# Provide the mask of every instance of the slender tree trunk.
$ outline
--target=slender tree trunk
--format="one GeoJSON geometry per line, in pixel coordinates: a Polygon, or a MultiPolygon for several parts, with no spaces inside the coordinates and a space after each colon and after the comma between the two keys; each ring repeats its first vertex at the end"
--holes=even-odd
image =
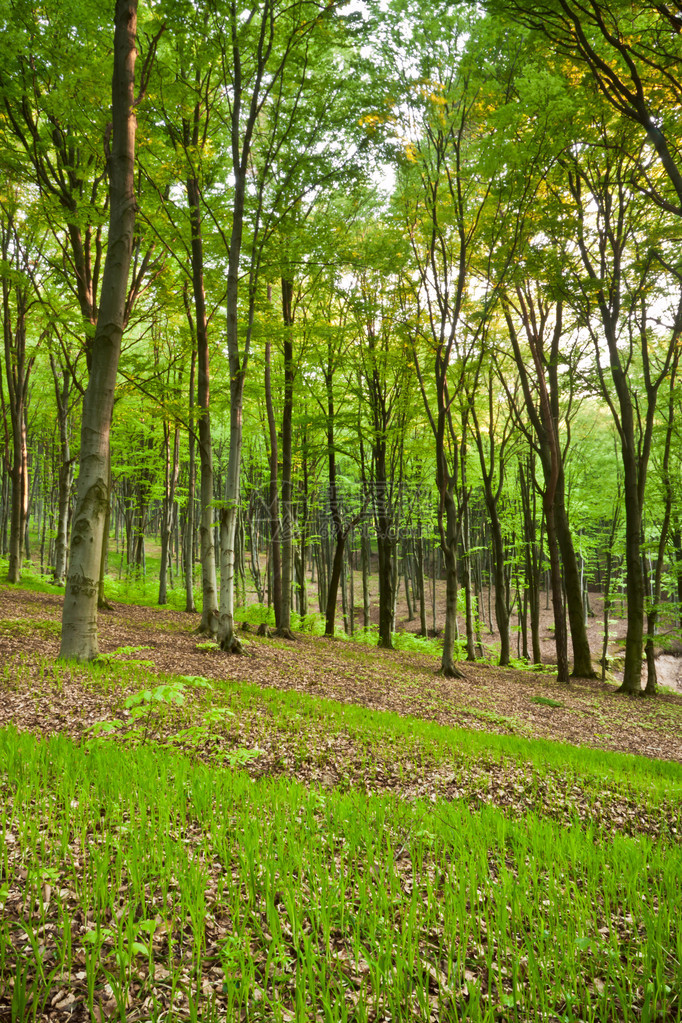
{"type": "Polygon", "coordinates": [[[284,327],[284,387],[282,417],[282,482],[281,486],[282,502],[282,591],[279,631],[285,638],[294,639],[291,629],[291,609],[292,575],[294,556],[293,513],[292,504],[292,439],[293,405],[295,374],[293,356],[293,282],[283,276],[281,281],[282,295],[282,307],[284,327]]]}
{"type": "Polygon", "coordinates": [[[337,598],[346,536],[343,526],[337,489],[336,457],[334,432],[335,416],[333,385],[333,362],[330,348],[328,354],[328,368],[325,375],[325,380],[327,395],[327,437],[329,504],[334,533],[335,545],[325,603],[325,637],[334,638],[337,598]]]}
{"type": "Polygon", "coordinates": [[[467,661],[474,662],[476,658],[475,644],[474,611],[472,588],[472,580],[469,547],[470,543],[469,503],[468,496],[465,491],[463,501],[462,516],[461,553],[462,576],[465,593],[465,623],[467,654],[467,661]]]}
{"type": "Polygon", "coordinates": [[[379,638],[378,645],[386,649],[392,649],[393,613],[393,595],[394,591],[393,578],[393,559],[394,545],[390,537],[383,534],[380,525],[377,532],[378,560],[379,603],[379,638]]]}
{"type": "Polygon", "coordinates": [[[426,607],[425,577],[424,564],[424,542],[421,530],[421,521],[419,524],[419,534],[416,542],[417,560],[417,569],[419,593],[420,635],[426,638],[427,634],[426,607]]]}
{"type": "Polygon", "coordinates": [[[677,607],[678,627],[682,630],[682,528],[678,519],[676,519],[671,533],[671,537],[674,554],[674,569],[676,581],[677,607]]]}
{"type": "Polygon", "coordinates": [[[656,565],[650,602],[647,612],[647,631],[645,649],[647,668],[647,680],[645,691],[647,696],[655,696],[657,688],[657,677],[654,646],[661,596],[663,571],[674,496],[674,491],[670,471],[670,457],[673,432],[675,424],[676,398],[676,379],[679,356],[679,348],[675,354],[670,377],[667,422],[661,470],[663,490],[663,517],[660,527],[656,555],[656,565]]]}
{"type": "Polygon", "coordinates": [[[135,224],[134,169],[136,120],[134,110],[134,74],[136,51],[137,0],[116,0],[112,97],[113,140],[109,168],[110,211],[108,244],[103,275],[100,307],[93,345],[90,377],[84,400],[82,420],[79,481],[72,530],[71,547],[62,621],[61,657],[85,661],[97,657],[97,602],[102,543],[109,497],[108,477],[110,428],[117,371],[126,312],[126,298],[135,224]]]}
{"type": "Polygon", "coordinates": [[[592,662],[584,615],[582,587],[571,531],[565,506],[564,487],[564,475],[562,467],[557,488],[557,500],[555,504],[555,519],[557,539],[560,548],[573,655],[573,664],[572,675],[581,678],[592,678],[596,677],[592,662]]]}
{"type": "Polygon", "coordinates": [[[374,445],[375,463],[375,508],[379,569],[378,575],[379,589],[379,637],[378,646],[392,650],[393,612],[395,591],[394,586],[393,560],[395,555],[392,502],[387,476],[385,456],[385,446],[380,440],[374,445]]]}
{"type": "Polygon", "coordinates": [[[642,659],[644,631],[645,592],[640,548],[642,528],[641,507],[639,497],[637,455],[634,438],[633,414],[629,393],[625,393],[626,384],[622,389],[621,420],[622,426],[621,441],[624,475],[624,500],[626,531],[625,544],[627,591],[627,625],[623,682],[618,691],[628,694],[641,694],[642,659]]]}
{"type": "Polygon", "coordinates": [[[221,575],[220,620],[218,638],[222,649],[230,653],[243,653],[243,648],[236,634],[234,619],[234,587],[235,541],[240,485],[240,471],[242,436],[242,410],[243,376],[239,374],[231,378],[230,391],[231,395],[230,418],[230,443],[225,495],[225,502],[220,514],[221,546],[221,575]]]}
{"type": "MultiPolygon", "coordinates": [[[[17,584],[21,577],[22,556],[28,515],[28,457],[26,427],[26,398],[31,365],[26,358],[26,296],[20,286],[12,287],[8,278],[4,275],[2,280],[3,302],[3,320],[5,367],[10,412],[12,457],[10,476],[12,484],[11,491],[8,582],[17,584]],[[10,298],[13,290],[16,299],[14,311],[11,307],[10,298]]],[[[8,257],[9,253],[5,251],[5,235],[3,231],[3,256],[8,257]]]]}
{"type": "Polygon", "coordinates": [[[370,609],[369,581],[371,550],[371,543],[370,539],[363,530],[361,545],[361,562],[362,576],[363,598],[363,625],[366,630],[371,625],[370,609]]]}
{"type": "Polygon", "coordinates": [[[277,432],[272,397],[271,374],[271,342],[267,340],[265,346],[264,392],[267,414],[269,441],[269,489],[268,506],[270,530],[270,563],[272,575],[272,603],[274,607],[276,630],[281,630],[282,594],[281,548],[278,488],[278,475],[279,465],[277,432]]]}
{"type": "Polygon", "coordinates": [[[533,463],[530,458],[525,467],[519,462],[519,477],[523,512],[525,576],[530,618],[532,653],[533,664],[541,664],[540,631],[540,575],[538,549],[536,534],[536,518],[533,463]]]}
{"type": "Polygon", "coordinates": [[[104,525],[102,533],[102,547],[99,571],[98,594],[97,605],[99,609],[110,609],[111,606],[106,599],[104,590],[105,582],[105,577],[108,566],[108,552],[109,530],[111,507],[111,463],[109,454],[107,473],[107,489],[108,497],[105,512],[104,525]]]}
{"type": "Polygon", "coordinates": [[[345,538],[342,531],[336,538],[329,582],[327,589],[325,616],[325,636],[333,639],[335,632],[335,624],[336,606],[342,566],[345,542],[345,538]]]}
{"type": "Polygon", "coordinates": [[[497,502],[491,499],[495,496],[491,492],[489,501],[486,492],[486,503],[489,515],[492,545],[492,558],[494,567],[495,617],[500,639],[500,651],[499,664],[506,667],[509,663],[510,655],[509,609],[506,594],[505,567],[505,552],[501,524],[497,510],[497,502]]]}
{"type": "Polygon", "coordinates": [[[402,563],[402,573],[408,619],[409,623],[414,620],[414,593],[411,589],[410,569],[409,558],[405,550],[405,546],[403,544],[402,563]]]}
{"type": "Polygon", "coordinates": [[[171,431],[170,424],[164,423],[165,476],[165,483],[162,507],[160,530],[161,534],[161,556],[158,604],[163,605],[167,603],[167,581],[169,561],[169,553],[174,519],[175,499],[175,494],[179,472],[179,430],[176,425],[173,431],[173,443],[171,452],[171,431]]]}
{"type": "Polygon", "coordinates": [[[197,390],[200,478],[200,556],[202,575],[202,616],[199,632],[210,632],[211,613],[216,611],[218,601],[216,559],[213,524],[215,519],[214,498],[214,477],[210,409],[210,379],[208,321],[206,310],[204,283],[204,264],[200,189],[196,178],[191,176],[185,182],[190,215],[192,279],[196,324],[197,356],[197,390]]]}
{"type": "Polygon", "coordinates": [[[57,523],[53,582],[60,587],[65,584],[68,544],[68,530],[71,490],[73,479],[73,464],[71,459],[68,416],[69,410],[68,406],[71,383],[71,376],[68,369],[57,366],[52,353],[50,357],[53,375],[58,414],[59,439],[58,500],[57,523]],[[61,375],[61,387],[59,379],[61,375]]]}
{"type": "Polygon", "coordinates": [[[193,585],[194,567],[195,500],[196,472],[194,421],[193,412],[196,363],[197,356],[194,348],[191,357],[189,388],[189,399],[190,411],[189,416],[188,455],[189,462],[188,469],[188,482],[187,505],[185,524],[184,562],[185,588],[185,611],[191,613],[195,613],[194,589],[193,585]]]}
{"type": "Polygon", "coordinates": [[[459,526],[455,502],[450,488],[448,486],[443,493],[445,523],[441,512],[441,541],[446,571],[446,606],[441,663],[441,673],[447,677],[461,678],[463,676],[456,664],[454,656],[454,646],[458,638],[457,617],[457,553],[459,526]]]}
{"type": "Polygon", "coordinates": [[[20,582],[23,551],[28,509],[28,468],[25,415],[23,400],[19,400],[14,410],[12,426],[13,444],[13,453],[11,473],[12,487],[9,551],[8,582],[15,583],[20,582]]]}

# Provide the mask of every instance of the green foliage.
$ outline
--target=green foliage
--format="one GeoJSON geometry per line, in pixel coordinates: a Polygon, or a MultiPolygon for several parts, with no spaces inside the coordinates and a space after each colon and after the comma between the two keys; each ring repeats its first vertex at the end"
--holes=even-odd
{"type": "MultiPolygon", "coordinates": [[[[182,728],[174,727],[179,719],[176,712],[187,704],[188,689],[212,693],[213,684],[202,676],[178,676],[151,688],[146,688],[127,696],[122,704],[127,716],[97,722],[90,730],[93,740],[102,737],[112,738],[132,748],[153,744],[156,748],[196,753],[202,750],[216,730],[224,729],[227,720],[235,714],[226,706],[203,708],[199,721],[182,728]]],[[[233,768],[243,766],[259,755],[257,751],[239,748],[220,752],[216,756],[219,762],[233,768]]]]}
{"type": "MultiPolygon", "coordinates": [[[[615,834],[605,843],[578,814],[570,828],[529,811],[515,820],[483,802],[476,810],[461,802],[405,802],[395,795],[309,788],[285,778],[251,781],[245,773],[220,771],[150,746],[129,748],[94,740],[86,751],[60,736],[44,741],[6,729],[0,733],[0,786],[4,811],[1,824],[3,869],[9,887],[21,882],[27,895],[22,918],[6,914],[0,927],[0,969],[14,980],[12,1003],[16,1013],[47,1004],[60,964],[68,971],[73,957],[70,928],[55,925],[81,914],[89,922],[82,940],[86,1004],[98,1006],[107,985],[120,1019],[128,1018],[127,1002],[163,977],[151,1019],[166,1018],[166,1000],[182,990],[204,1019],[230,1018],[250,1007],[256,989],[267,1016],[284,1010],[294,1016],[297,1004],[321,1019],[339,1020],[342,1010],[367,1019],[377,1005],[395,1017],[422,1019],[435,1008],[441,1019],[466,1015],[488,1023],[508,1012],[576,1019],[627,1021],[675,1017],[682,978],[676,948],[680,904],[678,844],[615,834]],[[88,870],[81,870],[74,851],[81,835],[88,839],[88,870]],[[218,945],[206,947],[206,919],[221,929],[218,945]],[[219,985],[210,986],[217,954],[221,969],[219,985]],[[46,943],[55,960],[40,956],[46,943]]],[[[617,775],[626,785],[625,757],[617,775]]]]}

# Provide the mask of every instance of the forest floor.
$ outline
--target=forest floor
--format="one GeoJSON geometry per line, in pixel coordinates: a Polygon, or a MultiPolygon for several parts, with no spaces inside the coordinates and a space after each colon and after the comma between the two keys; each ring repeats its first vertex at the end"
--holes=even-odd
{"type": "MultiPolygon", "coordinates": [[[[244,633],[245,655],[227,656],[197,635],[198,615],[121,603],[99,613],[100,652],[106,656],[122,649],[135,651],[119,658],[145,659],[144,674],[187,675],[297,692],[377,710],[418,717],[442,725],[561,742],[682,762],[682,696],[666,688],[654,699],[616,696],[614,682],[576,679],[561,687],[554,676],[538,671],[462,663],[463,679],[447,679],[437,674],[438,658],[429,654],[382,650],[369,645],[300,634],[294,642],[244,633]]],[[[95,723],[119,712],[123,692],[104,694],[87,685],[88,669],[70,668],[71,683],[58,682],[44,667],[58,655],[62,597],[1,586],[0,591],[0,657],[6,679],[0,679],[0,727],[9,723],[46,734],[61,730],[78,738],[95,723]],[[13,661],[31,678],[31,686],[13,687],[13,661]]],[[[287,759],[286,749],[271,750],[262,722],[245,717],[238,722],[243,744],[256,743],[263,752],[250,769],[262,774],[287,759]]]]}
{"type": "Polygon", "coordinates": [[[462,663],[463,679],[442,678],[436,653],[379,650],[376,646],[300,633],[294,642],[243,631],[244,656],[228,656],[197,633],[199,615],[116,602],[99,616],[100,660],[87,666],[58,661],[62,595],[0,585],[0,1020],[60,1023],[273,1021],[346,1020],[361,1023],[523,1020],[680,1023],[682,972],[679,942],[682,805],[682,696],[664,688],[654,699],[617,696],[615,681],[575,680],[562,687],[551,673],[462,663]]]}

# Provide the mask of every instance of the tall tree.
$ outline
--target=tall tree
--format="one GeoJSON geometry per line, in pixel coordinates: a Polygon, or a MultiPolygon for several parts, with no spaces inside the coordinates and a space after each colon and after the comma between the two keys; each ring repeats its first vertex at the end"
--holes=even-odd
{"type": "Polygon", "coordinates": [[[457,493],[462,434],[456,418],[466,368],[478,343],[483,320],[474,321],[467,312],[477,265],[486,262],[480,251],[496,245],[496,208],[501,211],[502,189],[496,197],[493,186],[496,174],[483,175],[481,160],[490,141],[482,111],[500,97],[495,81],[478,73],[485,47],[467,17],[443,4],[425,19],[412,22],[414,77],[404,84],[408,106],[405,128],[407,135],[397,191],[415,267],[413,310],[413,358],[435,444],[436,480],[439,497],[439,527],[447,578],[446,616],[441,667],[443,674],[456,677],[461,674],[454,661],[454,644],[457,628],[457,551],[460,529],[457,493]],[[427,373],[424,365],[432,365],[432,373],[427,373]]]}
{"type": "Polygon", "coordinates": [[[12,495],[9,549],[8,582],[17,583],[21,576],[22,554],[28,514],[29,494],[27,432],[27,409],[29,381],[37,352],[36,344],[31,345],[29,316],[31,308],[37,304],[31,284],[30,267],[34,258],[43,254],[44,249],[38,234],[28,230],[14,194],[7,200],[0,200],[0,273],[2,293],[1,311],[3,334],[5,373],[12,438],[12,458],[11,467],[12,495]]]}
{"type": "Polygon", "coordinates": [[[229,230],[221,232],[227,253],[226,296],[226,335],[230,380],[230,416],[229,453],[224,500],[220,514],[221,564],[219,637],[222,649],[238,653],[241,647],[234,628],[234,590],[235,536],[239,497],[244,385],[251,349],[256,304],[265,247],[284,212],[320,184],[306,176],[300,181],[301,168],[310,164],[323,142],[333,145],[332,133],[322,132],[319,120],[302,121],[302,96],[315,87],[316,67],[331,54],[340,73],[355,53],[344,53],[344,33],[349,23],[337,12],[337,3],[318,0],[266,0],[258,7],[240,13],[233,2],[225,14],[217,7],[212,9],[213,23],[220,24],[219,43],[221,74],[227,102],[225,128],[232,183],[229,230]],[[298,151],[282,162],[281,158],[288,140],[298,130],[298,151]],[[242,272],[242,257],[246,256],[246,272],[242,272]]]}
{"type": "Polygon", "coordinates": [[[98,656],[97,629],[97,602],[103,534],[109,501],[109,440],[117,371],[126,314],[126,301],[135,227],[134,167],[136,126],[135,103],[135,76],[137,17],[137,0],[117,0],[115,8],[112,89],[112,142],[108,163],[110,215],[106,257],[104,265],[100,306],[92,347],[90,377],[84,400],[78,486],[73,521],[71,548],[62,619],[61,657],[87,661],[98,656]]]}
{"type": "Polygon", "coordinates": [[[622,693],[640,693],[644,631],[645,592],[641,555],[642,527],[647,475],[659,392],[672,367],[682,324],[682,305],[679,295],[679,283],[673,284],[666,267],[671,260],[667,228],[654,222],[653,209],[649,215],[635,174],[623,135],[630,136],[630,126],[614,134],[608,117],[597,128],[598,146],[575,153],[566,166],[567,181],[574,203],[578,258],[574,272],[564,277],[572,285],[568,299],[579,305],[581,316],[593,342],[596,383],[613,416],[620,442],[623,470],[623,491],[625,508],[628,623],[622,693]],[[670,307],[667,324],[651,307],[660,300],[670,307]]]}

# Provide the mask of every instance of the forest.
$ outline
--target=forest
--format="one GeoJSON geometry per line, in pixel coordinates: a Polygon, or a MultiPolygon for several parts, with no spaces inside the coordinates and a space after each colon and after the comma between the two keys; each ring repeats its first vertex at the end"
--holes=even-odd
{"type": "Polygon", "coordinates": [[[682,6],[674,0],[206,0],[78,0],[0,0],[0,272],[3,330],[0,378],[0,1020],[487,1021],[680,1021],[682,773],[682,437],[678,375],[682,326],[682,6]]]}
{"type": "Polygon", "coordinates": [[[609,664],[609,619],[618,594],[628,607],[621,690],[639,692],[644,657],[646,694],[656,691],[656,635],[673,644],[682,602],[682,518],[676,493],[681,453],[675,411],[681,310],[677,231],[682,193],[677,146],[677,21],[673,11],[634,19],[623,40],[612,33],[616,15],[599,9],[578,24],[569,4],[482,12],[448,3],[425,12],[419,3],[346,6],[311,3],[198,12],[184,4],[141,11],[137,32],[113,42],[121,108],[110,104],[111,27],[94,8],[85,15],[16,2],[7,8],[2,98],[3,459],[1,541],[13,583],[39,543],[41,570],[66,586],[62,655],[86,660],[97,656],[96,618],[112,530],[128,576],[146,576],[145,542],[160,546],[159,603],[184,579],[187,610],[194,608],[195,566],[199,566],[202,627],[218,635],[224,651],[239,651],[234,603],[267,602],[283,635],[312,611],[325,617],[325,634],[333,637],[340,589],[345,610],[351,564],[362,572],[364,629],[371,625],[367,578],[374,557],[378,574],[378,643],[391,647],[399,585],[426,636],[427,571],[446,581],[442,671],[455,676],[458,661],[480,657],[485,589],[499,664],[508,665],[518,630],[523,658],[540,664],[540,591],[551,591],[558,677],[588,677],[609,664]],[[602,596],[603,644],[592,650],[585,629],[592,591],[602,596]],[[316,577],[317,602],[305,593],[316,577]]]}

